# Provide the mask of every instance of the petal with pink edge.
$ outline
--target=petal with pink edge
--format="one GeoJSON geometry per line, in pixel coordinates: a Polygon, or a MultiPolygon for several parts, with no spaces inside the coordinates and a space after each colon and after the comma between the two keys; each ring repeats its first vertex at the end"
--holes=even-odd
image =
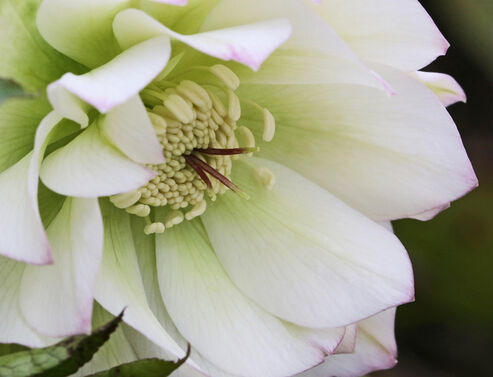
{"type": "Polygon", "coordinates": [[[71,104],[71,108],[75,107],[74,100],[66,97],[71,94],[93,106],[102,113],[106,113],[116,106],[125,102],[135,95],[152,81],[162,70],[167,64],[171,51],[169,38],[165,36],[159,36],[142,42],[126,50],[106,64],[93,70],[88,73],[78,76],[71,73],[67,73],[48,87],[48,94],[55,111],[73,120],[77,120],[65,114],[67,103],[71,104]]]}
{"type": "Polygon", "coordinates": [[[358,323],[358,331],[354,353],[350,354],[340,354],[327,357],[324,363],[313,369],[299,375],[297,377],[325,377],[329,376],[348,377],[358,377],[376,370],[388,369],[393,367],[396,363],[397,352],[394,334],[394,327],[395,309],[390,309],[358,323]]]}
{"type": "Polygon", "coordinates": [[[254,83],[298,83],[302,84],[311,83],[356,83],[384,89],[380,81],[376,79],[358,57],[336,32],[305,4],[297,0],[273,0],[256,2],[255,6],[248,0],[222,0],[209,14],[202,27],[202,31],[206,31],[254,22],[260,22],[274,18],[283,17],[289,20],[293,28],[290,38],[266,60],[259,71],[255,73],[243,67],[237,66],[233,67],[243,82],[254,83]]]}
{"type": "Polygon", "coordinates": [[[103,224],[97,199],[67,198],[59,213],[49,226],[47,230],[55,261],[53,265],[44,267],[34,266],[27,266],[23,276],[20,292],[20,306],[24,317],[32,327],[42,334],[52,337],[63,337],[90,332],[94,288],[102,254],[103,238],[103,224]]]}
{"type": "Polygon", "coordinates": [[[130,191],[138,188],[146,183],[155,176],[155,172],[131,160],[115,148],[102,136],[98,125],[94,123],[68,144],[49,155],[43,162],[40,175],[44,184],[54,191],[63,195],[81,197],[92,197],[107,196],[130,191]]]}
{"type": "Polygon", "coordinates": [[[427,65],[437,57],[446,53],[449,45],[430,17],[417,0],[332,0],[321,2],[317,5],[310,4],[315,10],[351,47],[364,61],[371,61],[393,66],[402,70],[415,71],[427,65]]]}
{"type": "Polygon", "coordinates": [[[223,60],[233,60],[246,65],[253,69],[258,70],[263,61],[277,48],[288,39],[291,32],[291,26],[288,20],[282,19],[269,20],[252,24],[238,26],[190,35],[182,35],[171,30],[144,12],[136,9],[128,9],[119,13],[116,17],[113,25],[115,34],[122,48],[126,49],[142,41],[160,35],[165,35],[180,41],[204,53],[223,60]]]}
{"type": "Polygon", "coordinates": [[[0,228],[2,232],[0,239],[0,254],[20,261],[35,264],[51,264],[53,260],[49,244],[40,216],[37,195],[39,176],[39,165],[46,146],[45,142],[50,132],[62,118],[53,111],[42,120],[36,132],[34,150],[8,169],[0,174],[0,228]]]}
{"type": "Polygon", "coordinates": [[[202,218],[212,244],[225,269],[235,284],[249,297],[270,313],[295,324],[313,328],[325,328],[342,327],[389,308],[413,299],[413,276],[410,261],[404,248],[394,234],[367,218],[321,188],[290,169],[271,161],[251,157],[248,161],[237,160],[232,178],[252,199],[247,201],[232,193],[227,194],[208,207],[202,218]],[[266,168],[272,172],[277,181],[271,190],[263,185],[258,172],[259,168],[266,168]]]}
{"type": "Polygon", "coordinates": [[[363,86],[339,85],[241,85],[237,92],[240,97],[253,98],[261,105],[269,109],[276,119],[276,133],[272,142],[264,146],[262,141],[263,121],[258,112],[245,106],[242,110],[242,123],[252,129],[259,143],[261,156],[280,162],[320,185],[353,207],[377,221],[382,221],[415,216],[427,211],[441,207],[458,198],[477,186],[477,179],[454,123],[444,107],[432,92],[407,74],[388,67],[380,66],[376,70],[391,84],[397,94],[389,97],[385,93],[363,86]]]}
{"type": "Polygon", "coordinates": [[[449,106],[458,102],[466,102],[467,98],[465,92],[455,79],[451,76],[443,73],[425,72],[419,71],[411,74],[423,84],[429,88],[440,100],[445,107],[449,106]]]}

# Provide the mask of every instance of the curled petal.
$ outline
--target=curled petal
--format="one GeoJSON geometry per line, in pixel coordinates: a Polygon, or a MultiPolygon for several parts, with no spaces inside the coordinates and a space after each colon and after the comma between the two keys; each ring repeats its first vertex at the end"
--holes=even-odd
{"type": "Polygon", "coordinates": [[[46,145],[45,141],[52,129],[57,125],[62,118],[53,111],[41,121],[36,133],[34,150],[4,172],[0,174],[0,224],[2,231],[0,238],[0,254],[10,257],[19,261],[35,264],[49,264],[53,262],[53,258],[47,237],[40,217],[37,194],[39,177],[39,167],[46,145]]]}
{"type": "Polygon", "coordinates": [[[77,76],[71,73],[67,73],[48,87],[48,96],[55,110],[65,117],[81,123],[80,105],[77,113],[77,100],[74,96],[88,104],[93,106],[102,113],[106,113],[116,106],[125,102],[137,94],[155,78],[167,64],[171,51],[169,38],[165,36],[160,36],[142,42],[123,52],[108,63],[85,74],[77,76]],[[70,115],[72,113],[77,114],[77,118],[70,115]],[[71,112],[67,113],[69,108],[71,112]]]}
{"type": "Polygon", "coordinates": [[[68,144],[49,155],[43,162],[41,169],[41,179],[52,190],[63,195],[82,197],[92,197],[107,196],[130,191],[138,188],[154,177],[154,172],[133,161],[111,146],[101,134],[98,125],[94,123],[68,144]]]}
{"type": "Polygon", "coordinates": [[[413,74],[417,79],[431,90],[440,100],[444,106],[449,106],[458,102],[466,102],[467,100],[465,92],[455,79],[451,76],[446,74],[440,73],[426,72],[418,71],[413,74]]]}
{"type": "Polygon", "coordinates": [[[190,35],[183,35],[175,32],[166,27],[144,12],[136,9],[129,9],[121,12],[116,16],[113,27],[117,38],[123,49],[147,39],[160,35],[165,35],[178,40],[206,54],[225,60],[234,60],[244,64],[257,71],[263,61],[278,47],[287,40],[291,32],[291,27],[289,21],[281,19],[267,21],[190,35]]]}

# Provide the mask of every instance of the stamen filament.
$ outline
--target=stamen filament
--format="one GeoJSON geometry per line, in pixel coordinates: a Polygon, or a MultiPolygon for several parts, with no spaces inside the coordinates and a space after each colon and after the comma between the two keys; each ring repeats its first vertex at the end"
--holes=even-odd
{"type": "Polygon", "coordinates": [[[212,167],[194,155],[190,155],[186,157],[187,162],[192,161],[196,164],[196,166],[204,172],[204,171],[212,176],[224,185],[244,199],[249,200],[250,197],[236,185],[226,177],[220,173],[212,167]]]}
{"type": "Polygon", "coordinates": [[[242,148],[215,148],[195,149],[194,151],[205,154],[210,155],[238,155],[250,153],[257,152],[261,149],[257,147],[244,147],[242,148]]]}
{"type": "Polygon", "coordinates": [[[196,160],[191,158],[191,157],[195,157],[190,155],[184,157],[187,163],[200,177],[206,184],[209,189],[212,189],[212,184],[206,173],[196,164],[196,160]]]}

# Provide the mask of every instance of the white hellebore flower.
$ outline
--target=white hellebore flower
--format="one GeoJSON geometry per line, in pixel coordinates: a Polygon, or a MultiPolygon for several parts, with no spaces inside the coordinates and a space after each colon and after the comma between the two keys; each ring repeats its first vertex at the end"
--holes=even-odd
{"type": "Polygon", "coordinates": [[[81,373],[103,369],[138,357],[182,357],[188,341],[193,354],[178,375],[281,377],[307,372],[302,376],[356,376],[395,365],[396,351],[393,330],[395,307],[413,299],[413,274],[405,249],[387,226],[391,220],[407,217],[429,219],[478,184],[455,126],[444,106],[465,98],[452,77],[418,71],[447,50],[448,44],[417,0],[329,0],[316,3],[299,0],[186,0],[54,0],[15,2],[1,0],[0,19],[9,30],[0,40],[6,53],[0,64],[0,75],[12,77],[28,88],[47,89],[48,100],[12,100],[0,108],[0,254],[0,342],[40,346],[67,335],[90,331],[91,325],[126,308],[125,326],[81,373]]]}

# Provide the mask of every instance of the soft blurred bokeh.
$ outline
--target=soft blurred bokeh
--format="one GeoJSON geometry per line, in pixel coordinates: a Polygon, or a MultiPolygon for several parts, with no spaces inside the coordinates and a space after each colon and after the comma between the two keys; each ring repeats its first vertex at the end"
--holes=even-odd
{"type": "Polygon", "coordinates": [[[373,374],[372,377],[472,377],[493,376],[493,134],[493,0],[420,0],[452,45],[446,57],[440,58],[425,70],[450,73],[462,84],[468,96],[468,104],[456,104],[449,109],[457,124],[480,181],[480,187],[455,203],[452,207],[429,222],[424,223],[411,220],[399,221],[394,224],[395,231],[408,249],[414,266],[416,282],[416,302],[402,307],[398,312],[396,330],[399,347],[399,364],[392,370],[373,374]]]}

